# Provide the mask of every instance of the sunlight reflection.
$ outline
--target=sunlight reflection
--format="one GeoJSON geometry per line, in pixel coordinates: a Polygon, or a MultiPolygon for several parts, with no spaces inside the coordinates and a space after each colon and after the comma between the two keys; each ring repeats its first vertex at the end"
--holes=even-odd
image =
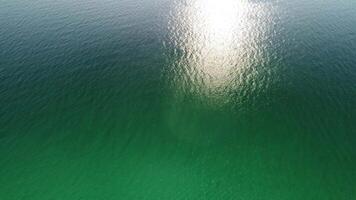
{"type": "MultiPolygon", "coordinates": [[[[171,20],[169,25],[170,39],[177,51],[175,57],[179,58],[172,68],[174,68],[175,79],[176,84],[181,85],[186,85],[191,91],[194,86],[200,93],[206,91],[212,91],[216,93],[219,89],[224,88],[233,81],[237,74],[240,74],[249,67],[249,64],[259,59],[259,43],[265,31],[266,24],[260,23],[260,17],[263,17],[266,12],[266,8],[260,3],[252,3],[247,0],[188,0],[184,1],[178,1],[174,11],[172,12],[171,20]]],[[[268,22],[268,20],[263,21],[268,22]]]]}

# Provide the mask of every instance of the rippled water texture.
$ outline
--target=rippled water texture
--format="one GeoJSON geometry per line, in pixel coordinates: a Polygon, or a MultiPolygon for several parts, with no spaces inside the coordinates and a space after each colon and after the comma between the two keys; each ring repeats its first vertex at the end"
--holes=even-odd
{"type": "Polygon", "coordinates": [[[0,0],[0,200],[87,199],[185,199],[298,200],[350,200],[356,198],[356,1],[352,0],[102,0],[35,0],[0,0]]]}

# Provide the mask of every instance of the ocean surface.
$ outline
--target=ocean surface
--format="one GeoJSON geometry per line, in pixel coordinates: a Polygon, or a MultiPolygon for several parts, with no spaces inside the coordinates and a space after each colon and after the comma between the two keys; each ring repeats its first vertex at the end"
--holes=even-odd
{"type": "Polygon", "coordinates": [[[0,0],[0,200],[108,200],[112,199],[139,200],[310,200],[351,200],[356,198],[356,0],[74,0],[0,0]]]}

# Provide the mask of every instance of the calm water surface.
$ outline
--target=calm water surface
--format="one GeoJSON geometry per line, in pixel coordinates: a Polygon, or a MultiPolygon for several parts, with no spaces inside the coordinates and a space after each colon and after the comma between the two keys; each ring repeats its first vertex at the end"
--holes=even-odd
{"type": "Polygon", "coordinates": [[[351,0],[92,0],[0,0],[0,200],[28,199],[35,200],[160,199],[323,200],[350,200],[356,198],[356,1],[351,0]]]}

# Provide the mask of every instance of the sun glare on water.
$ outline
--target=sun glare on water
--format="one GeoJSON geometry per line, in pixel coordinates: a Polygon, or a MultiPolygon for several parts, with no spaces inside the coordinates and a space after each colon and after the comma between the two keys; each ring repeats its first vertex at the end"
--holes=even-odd
{"type": "Polygon", "coordinates": [[[169,25],[170,33],[170,39],[176,48],[183,53],[175,64],[177,79],[184,77],[181,81],[186,82],[190,80],[199,88],[205,90],[218,90],[231,82],[234,74],[242,72],[248,65],[252,61],[245,56],[256,50],[256,43],[260,38],[264,31],[264,26],[258,23],[259,16],[265,12],[265,8],[262,4],[254,3],[244,0],[240,1],[236,0],[185,0],[187,1],[177,3],[176,8],[171,15],[171,20],[169,25]]]}

